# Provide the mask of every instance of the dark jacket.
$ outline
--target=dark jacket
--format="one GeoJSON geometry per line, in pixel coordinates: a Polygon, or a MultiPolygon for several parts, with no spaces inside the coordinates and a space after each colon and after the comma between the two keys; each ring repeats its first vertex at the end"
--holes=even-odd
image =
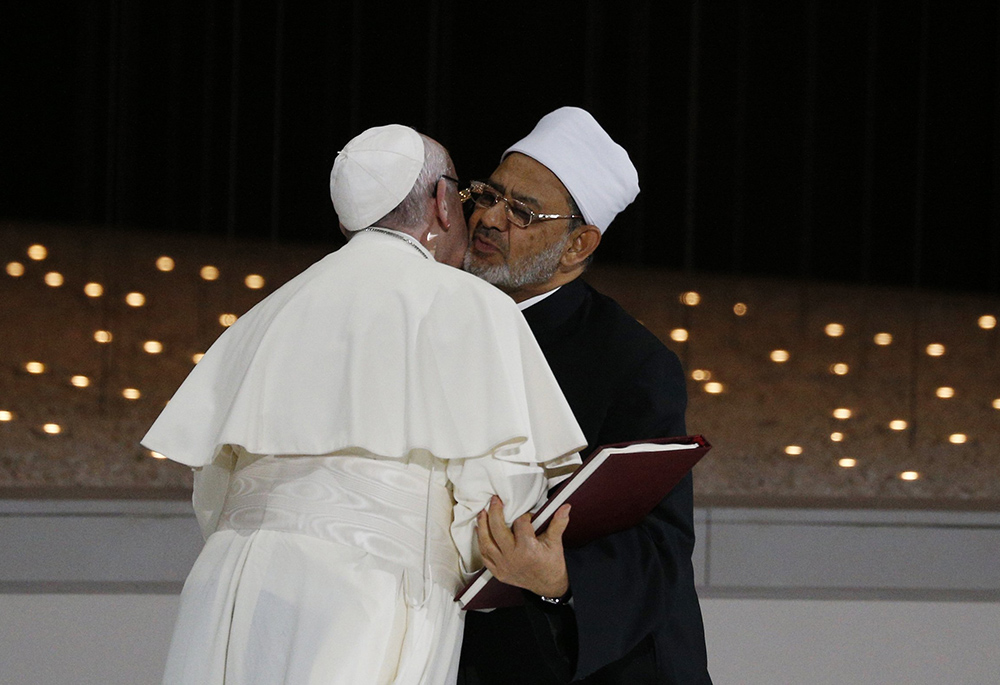
{"type": "MultiPolygon", "coordinates": [[[[630,684],[709,685],[702,618],[695,590],[691,557],[694,544],[692,482],[689,474],[639,526],[565,552],[574,608],[551,607],[530,596],[526,606],[467,615],[459,682],[464,685],[553,683],[630,684]]],[[[686,382],[677,357],[615,302],[578,279],[523,312],[589,443],[584,456],[598,445],[639,439],[685,435],[686,382]]]]}

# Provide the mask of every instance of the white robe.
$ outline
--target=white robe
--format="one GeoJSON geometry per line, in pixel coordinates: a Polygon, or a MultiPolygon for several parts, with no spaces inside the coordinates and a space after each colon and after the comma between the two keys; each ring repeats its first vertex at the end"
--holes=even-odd
{"type": "Polygon", "coordinates": [[[478,563],[474,542],[475,515],[495,492],[504,498],[509,520],[531,508],[546,490],[546,467],[564,471],[586,442],[520,312],[509,298],[476,278],[428,259],[429,253],[398,238],[372,232],[360,234],[265,299],[230,327],[205,355],[143,439],[144,446],[196,468],[195,509],[208,540],[185,586],[164,682],[173,683],[441,683],[455,680],[463,617],[452,597],[462,582],[461,566],[472,570],[478,563]]]}

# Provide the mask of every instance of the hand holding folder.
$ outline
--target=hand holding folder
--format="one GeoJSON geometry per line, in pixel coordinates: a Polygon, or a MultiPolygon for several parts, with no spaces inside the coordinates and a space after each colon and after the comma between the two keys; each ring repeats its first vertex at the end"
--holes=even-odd
{"type": "MultiPolygon", "coordinates": [[[[637,525],[677,484],[711,447],[701,435],[621,443],[597,448],[571,477],[558,486],[546,502],[531,519],[536,535],[544,531],[556,510],[565,502],[572,505],[569,524],[562,537],[563,546],[572,548],[637,525]]],[[[465,609],[484,609],[518,605],[524,601],[523,590],[500,582],[486,569],[482,569],[456,597],[465,609]]]]}

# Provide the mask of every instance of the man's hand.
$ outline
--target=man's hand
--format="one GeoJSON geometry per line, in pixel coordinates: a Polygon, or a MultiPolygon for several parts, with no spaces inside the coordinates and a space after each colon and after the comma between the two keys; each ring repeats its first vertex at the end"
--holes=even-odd
{"type": "Polygon", "coordinates": [[[538,595],[548,597],[561,597],[569,591],[569,580],[563,553],[562,535],[568,524],[570,505],[564,505],[556,511],[547,529],[540,536],[536,536],[531,524],[531,514],[525,514],[514,521],[509,529],[505,523],[502,500],[494,495],[487,510],[480,511],[477,518],[477,532],[481,555],[486,566],[495,577],[505,583],[526,589],[538,595]]]}

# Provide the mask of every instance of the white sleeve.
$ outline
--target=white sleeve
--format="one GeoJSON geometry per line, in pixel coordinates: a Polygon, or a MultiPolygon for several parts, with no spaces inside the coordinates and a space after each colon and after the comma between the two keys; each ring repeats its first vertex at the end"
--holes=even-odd
{"type": "Polygon", "coordinates": [[[482,567],[476,535],[476,517],[481,510],[486,507],[493,493],[498,495],[503,503],[506,522],[510,524],[519,516],[529,511],[546,497],[546,475],[541,465],[503,461],[489,456],[475,458],[448,460],[446,473],[452,484],[455,501],[453,522],[451,528],[452,537],[460,554],[464,573],[472,573],[482,567]]]}
{"type": "Polygon", "coordinates": [[[192,504],[203,536],[206,540],[216,530],[222,511],[235,464],[236,458],[230,445],[225,445],[211,463],[193,469],[194,473],[192,504]]]}

